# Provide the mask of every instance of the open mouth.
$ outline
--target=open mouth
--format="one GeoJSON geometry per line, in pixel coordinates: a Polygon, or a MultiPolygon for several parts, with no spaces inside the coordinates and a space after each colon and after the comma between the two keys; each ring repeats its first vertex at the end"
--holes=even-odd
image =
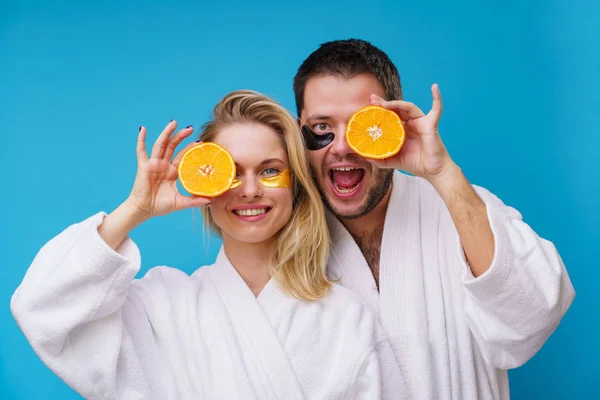
{"type": "Polygon", "coordinates": [[[339,167],[329,170],[329,175],[335,194],[340,197],[350,197],[359,191],[362,185],[365,172],[364,168],[350,167],[339,167]]]}

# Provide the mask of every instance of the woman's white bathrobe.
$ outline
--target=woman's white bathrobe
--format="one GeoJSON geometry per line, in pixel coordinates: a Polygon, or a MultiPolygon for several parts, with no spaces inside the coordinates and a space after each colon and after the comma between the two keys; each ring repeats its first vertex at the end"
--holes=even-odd
{"type": "Polygon", "coordinates": [[[574,298],[574,290],[559,254],[552,243],[539,237],[523,220],[516,210],[506,206],[495,196],[483,188],[475,187],[487,207],[487,212],[495,240],[495,255],[489,270],[475,279],[466,261],[458,235],[450,215],[440,196],[426,180],[395,172],[392,192],[385,221],[380,259],[380,293],[365,258],[349,233],[332,214],[327,216],[333,243],[329,266],[332,278],[341,278],[339,283],[356,293],[378,314],[415,399],[464,400],[509,399],[507,370],[522,365],[535,354],[558,325],[574,298]]]}
{"type": "Polygon", "coordinates": [[[282,399],[396,399],[405,396],[402,378],[392,351],[374,315],[355,294],[337,285],[324,299],[314,302],[303,302],[284,295],[271,280],[256,298],[221,251],[214,265],[203,267],[190,276],[179,270],[166,267],[154,267],[141,279],[133,279],[141,266],[138,247],[128,238],[115,253],[99,236],[97,228],[106,214],[100,213],[80,223],[71,226],[50,241],[41,249],[12,298],[11,307],[14,317],[39,357],[68,384],[87,399],[282,399]]]}

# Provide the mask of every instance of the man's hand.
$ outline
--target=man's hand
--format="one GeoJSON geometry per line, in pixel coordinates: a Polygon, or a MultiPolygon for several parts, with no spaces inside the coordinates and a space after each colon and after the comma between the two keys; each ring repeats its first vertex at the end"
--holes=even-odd
{"type": "Polygon", "coordinates": [[[406,135],[405,143],[399,153],[392,157],[382,160],[368,160],[380,168],[390,168],[399,169],[428,180],[436,187],[436,181],[440,179],[455,166],[446,149],[439,134],[438,127],[442,111],[442,100],[438,85],[434,83],[432,89],[433,104],[428,114],[424,114],[415,104],[401,100],[387,101],[376,95],[371,95],[371,104],[378,105],[396,112],[400,117],[404,124],[406,135]]]}

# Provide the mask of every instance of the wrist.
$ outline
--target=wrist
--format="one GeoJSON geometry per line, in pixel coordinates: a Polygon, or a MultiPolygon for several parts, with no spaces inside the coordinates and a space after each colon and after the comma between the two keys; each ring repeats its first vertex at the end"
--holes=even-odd
{"type": "Polygon", "coordinates": [[[131,225],[136,226],[144,222],[152,217],[151,213],[144,207],[142,207],[133,199],[129,197],[115,210],[119,215],[122,218],[126,221],[131,225]]]}
{"type": "Polygon", "coordinates": [[[104,241],[112,248],[116,250],[121,243],[122,243],[132,230],[149,218],[132,203],[128,201],[125,201],[105,218],[98,228],[98,232],[104,241]]]}
{"type": "Polygon", "coordinates": [[[481,199],[458,165],[454,164],[430,181],[448,208],[454,219],[461,218],[465,215],[486,214],[486,208],[485,204],[481,199]]]}
{"type": "Polygon", "coordinates": [[[463,185],[466,180],[461,168],[450,159],[446,164],[438,173],[428,176],[427,179],[442,196],[444,192],[452,191],[452,189],[463,185]]]}

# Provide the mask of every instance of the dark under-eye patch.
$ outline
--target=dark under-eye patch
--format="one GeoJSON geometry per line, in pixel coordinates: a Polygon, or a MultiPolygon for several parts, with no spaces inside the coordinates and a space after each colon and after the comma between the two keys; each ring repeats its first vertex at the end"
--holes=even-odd
{"type": "Polygon", "coordinates": [[[322,149],[332,143],[336,135],[332,131],[324,134],[316,134],[308,125],[303,125],[301,130],[304,138],[305,144],[308,150],[318,150],[322,149]]]}

